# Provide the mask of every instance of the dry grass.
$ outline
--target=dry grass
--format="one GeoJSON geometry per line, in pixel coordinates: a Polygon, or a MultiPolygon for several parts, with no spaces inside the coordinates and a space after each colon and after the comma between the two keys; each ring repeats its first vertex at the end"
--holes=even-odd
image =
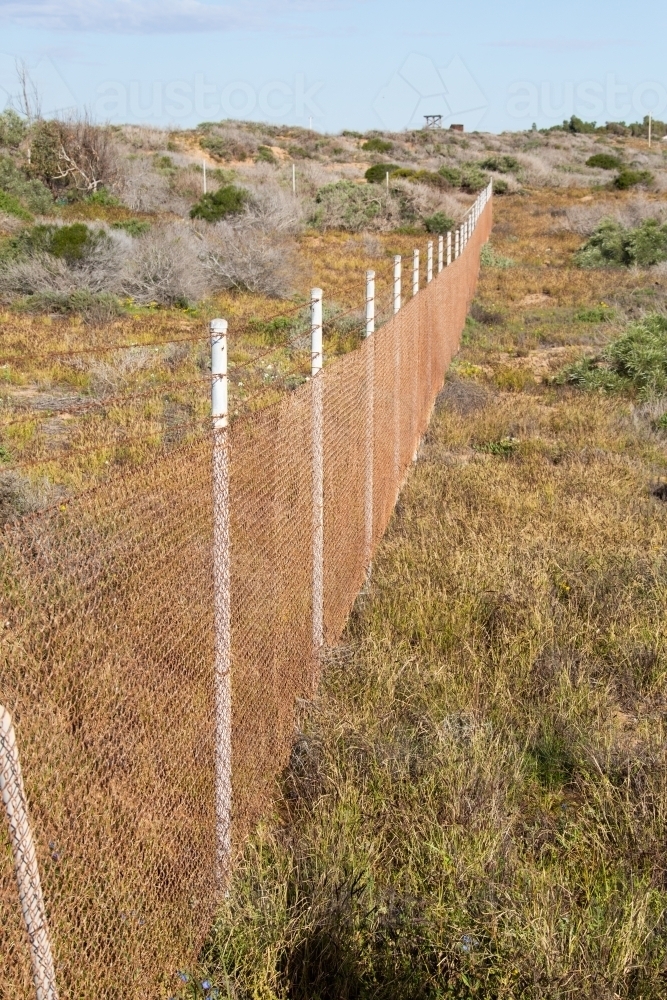
{"type": "Polygon", "coordinates": [[[571,357],[609,339],[629,315],[664,302],[664,276],[578,272],[568,265],[577,240],[569,232],[545,233],[551,216],[584,195],[546,192],[497,204],[496,251],[518,261],[511,269],[484,268],[464,348],[455,363],[425,441],[374,564],[372,583],[358,600],[343,648],[330,651],[319,698],[305,712],[291,765],[281,783],[276,814],[253,837],[240,861],[200,971],[234,998],[532,998],[658,998],[664,996],[667,953],[667,758],[665,754],[667,508],[652,492],[667,474],[665,438],[632,400],[584,395],[551,386],[544,378],[571,357]],[[603,301],[614,311],[595,322],[585,310],[603,301]]]}

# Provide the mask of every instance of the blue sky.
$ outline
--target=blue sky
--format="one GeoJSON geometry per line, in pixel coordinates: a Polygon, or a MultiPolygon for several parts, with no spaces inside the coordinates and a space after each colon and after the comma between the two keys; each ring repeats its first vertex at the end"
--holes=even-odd
{"type": "Polygon", "coordinates": [[[517,0],[510,6],[487,0],[398,2],[391,0],[250,0],[240,3],[191,0],[0,0],[0,107],[15,91],[15,60],[24,60],[40,91],[44,113],[85,106],[99,119],[188,127],[205,120],[235,117],[309,126],[328,133],[342,129],[401,128],[422,124],[424,113],[443,114],[445,122],[461,121],[468,127],[492,131],[550,125],[574,113],[591,120],[636,120],[648,113],[667,118],[667,63],[664,52],[667,6],[650,0],[636,0],[633,5],[615,0],[564,0],[552,5],[517,0]]]}

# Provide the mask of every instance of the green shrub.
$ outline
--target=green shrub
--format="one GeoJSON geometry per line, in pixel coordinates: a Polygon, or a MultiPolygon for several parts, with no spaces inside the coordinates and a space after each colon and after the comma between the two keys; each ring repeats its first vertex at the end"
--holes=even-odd
{"type": "Polygon", "coordinates": [[[260,145],[257,151],[256,158],[256,162],[265,162],[276,166],[277,160],[275,155],[269,146],[260,145]]]}
{"type": "Polygon", "coordinates": [[[493,190],[494,194],[499,195],[504,195],[508,193],[509,189],[509,185],[505,180],[501,179],[494,179],[493,184],[493,190]]]}
{"type": "Polygon", "coordinates": [[[0,211],[26,222],[32,221],[32,216],[19,201],[16,197],[0,189],[0,211]]]}
{"type": "Polygon", "coordinates": [[[617,157],[608,153],[598,153],[591,156],[586,162],[587,167],[609,170],[620,169],[622,166],[621,160],[617,157]]]}
{"type": "Polygon", "coordinates": [[[389,152],[393,148],[393,144],[376,136],[363,143],[362,148],[363,151],[381,153],[389,152]]]}
{"type": "Polygon", "coordinates": [[[149,221],[133,218],[125,220],[119,221],[112,223],[112,228],[125,231],[132,237],[138,237],[149,231],[150,225],[149,221]]]}
{"type": "Polygon", "coordinates": [[[598,306],[580,309],[576,312],[574,317],[576,321],[586,323],[592,323],[609,322],[614,316],[614,310],[605,304],[601,304],[598,306]]]}
{"type": "Polygon", "coordinates": [[[654,180],[653,174],[649,171],[640,171],[623,168],[612,184],[619,190],[626,190],[632,187],[640,185],[649,186],[653,184],[654,180]]]}
{"type": "Polygon", "coordinates": [[[174,171],[177,169],[171,157],[167,155],[156,154],[153,159],[154,166],[159,170],[168,171],[174,171]]]}
{"type": "Polygon", "coordinates": [[[481,190],[488,184],[489,178],[480,168],[479,164],[475,163],[465,163],[460,168],[444,165],[439,168],[438,173],[449,184],[469,193],[476,193],[481,190]]]}
{"type": "Polygon", "coordinates": [[[627,229],[613,219],[605,219],[599,225],[597,229],[575,254],[575,261],[579,267],[589,268],[636,265],[642,267],[652,266],[667,259],[667,224],[660,225],[655,219],[648,219],[634,229],[627,229]]]}
{"type": "Polygon", "coordinates": [[[574,385],[587,390],[620,391],[630,391],[643,398],[665,395],[667,391],[667,317],[654,314],[633,323],[625,333],[610,344],[599,356],[584,359],[563,369],[554,379],[557,384],[574,385]]]}
{"type": "Polygon", "coordinates": [[[489,183],[489,177],[475,164],[468,164],[463,167],[460,185],[461,189],[469,193],[476,193],[482,190],[489,183]]]}
{"type": "Polygon", "coordinates": [[[120,200],[116,197],[104,187],[101,187],[86,197],[85,201],[89,204],[91,204],[108,207],[116,207],[121,204],[120,200]]]}
{"type": "Polygon", "coordinates": [[[247,191],[234,185],[229,184],[221,187],[216,192],[203,195],[190,211],[190,218],[202,219],[209,222],[216,222],[230,215],[240,214],[249,202],[249,195],[247,191]]]}
{"type": "Polygon", "coordinates": [[[488,242],[481,247],[480,260],[482,266],[500,269],[506,269],[514,266],[515,262],[511,258],[505,257],[496,253],[491,244],[488,242]]]}
{"type": "Polygon", "coordinates": [[[298,146],[289,146],[288,151],[290,155],[293,159],[312,159],[312,153],[306,149],[302,147],[298,146]]]}
{"type": "Polygon", "coordinates": [[[215,133],[210,135],[206,135],[199,139],[199,143],[201,147],[211,153],[212,156],[223,161],[236,160],[242,161],[248,158],[248,150],[244,145],[237,141],[215,133]]]}
{"type": "Polygon", "coordinates": [[[516,158],[509,155],[492,155],[481,161],[479,165],[482,169],[505,173],[517,172],[520,168],[520,165],[516,158]]]}
{"type": "Polygon", "coordinates": [[[372,165],[365,173],[365,179],[370,183],[375,184],[384,183],[388,172],[391,175],[400,169],[397,165],[385,163],[372,165]]]}
{"type": "Polygon", "coordinates": [[[454,228],[454,220],[442,212],[437,212],[432,215],[424,219],[424,225],[429,233],[438,234],[444,234],[454,228]]]}
{"type": "Polygon", "coordinates": [[[14,111],[8,108],[0,116],[0,146],[4,147],[17,148],[25,137],[27,133],[27,123],[14,111]]]}
{"type": "Polygon", "coordinates": [[[443,177],[449,184],[455,187],[461,186],[462,172],[457,168],[446,165],[442,165],[438,171],[439,175],[443,177]]]}
{"type": "MultiPolygon", "coordinates": [[[[562,130],[567,131],[573,134],[589,134],[594,133],[598,130],[595,122],[586,122],[573,114],[569,121],[565,120],[563,123],[562,130]]],[[[556,128],[562,128],[557,126],[556,128]]]]}
{"type": "Polygon", "coordinates": [[[50,191],[39,179],[28,179],[9,157],[0,157],[0,190],[14,197],[32,214],[47,214],[53,211],[54,202],[50,191]]]}
{"type": "Polygon", "coordinates": [[[324,229],[343,229],[351,231],[361,231],[382,213],[383,207],[382,200],[371,187],[359,185],[347,180],[343,180],[322,187],[316,194],[316,209],[312,220],[314,225],[324,229]]]}
{"type": "Polygon", "coordinates": [[[45,253],[63,260],[70,265],[84,262],[99,245],[108,238],[104,232],[89,229],[83,222],[65,226],[60,226],[40,224],[23,230],[4,242],[0,255],[0,259],[19,259],[45,253]]]}

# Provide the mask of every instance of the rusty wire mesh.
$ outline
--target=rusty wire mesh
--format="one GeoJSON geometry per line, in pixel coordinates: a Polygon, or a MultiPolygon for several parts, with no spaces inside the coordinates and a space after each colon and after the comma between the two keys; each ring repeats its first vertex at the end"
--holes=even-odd
{"type": "MultiPolygon", "coordinates": [[[[194,959],[211,925],[216,905],[214,655],[211,437],[202,435],[80,497],[6,527],[0,546],[2,581],[0,699],[13,717],[47,913],[60,998],[75,1000],[99,996],[114,1000],[173,994],[176,970],[194,959]]],[[[269,802],[293,740],[295,701],[312,696],[318,668],[312,650],[312,512],[313,382],[308,382],[270,407],[241,417],[230,428],[233,842],[235,851],[269,802]]],[[[464,252],[357,350],[332,362],[321,372],[324,420],[324,623],[326,644],[336,644],[366,573],[370,551],[382,536],[459,339],[477,279],[480,249],[492,226],[489,203],[464,252]]],[[[22,1000],[32,995],[30,959],[4,817],[0,819],[0,999],[22,1000]]]]}

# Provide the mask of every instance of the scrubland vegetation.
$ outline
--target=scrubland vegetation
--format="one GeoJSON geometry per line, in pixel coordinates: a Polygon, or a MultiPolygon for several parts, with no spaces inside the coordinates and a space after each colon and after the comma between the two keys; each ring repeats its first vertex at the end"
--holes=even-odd
{"type": "Polygon", "coordinates": [[[206,320],[216,314],[230,318],[232,412],[268,404],[307,376],[309,364],[307,290],[312,283],[325,287],[326,354],[344,353],[359,342],[366,266],[383,275],[391,257],[454,225],[487,177],[495,180],[495,224],[461,350],[450,371],[429,430],[341,646],[328,652],[320,694],[303,708],[290,766],[276,789],[276,806],[242,851],[200,967],[181,974],[183,993],[193,996],[304,1000],[350,998],[660,998],[667,987],[667,759],[665,755],[667,454],[667,162],[659,124],[650,150],[642,126],[596,128],[574,119],[557,130],[495,136],[439,132],[322,136],[303,130],[223,121],[186,132],[25,121],[0,115],[0,287],[3,335],[0,518],[7,521],[98,480],[115,466],[140,462],[205,425],[208,409],[206,320]]]}

